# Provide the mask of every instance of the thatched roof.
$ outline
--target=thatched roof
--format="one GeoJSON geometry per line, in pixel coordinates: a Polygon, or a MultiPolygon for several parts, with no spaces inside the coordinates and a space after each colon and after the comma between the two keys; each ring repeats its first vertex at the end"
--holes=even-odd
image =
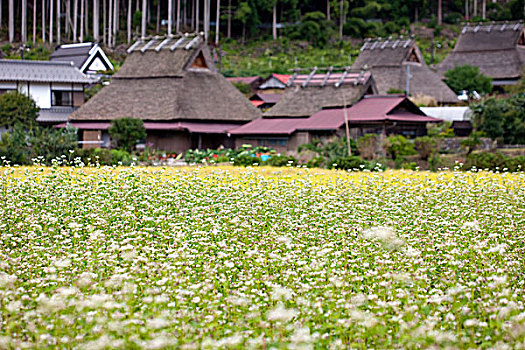
{"type": "Polygon", "coordinates": [[[443,75],[449,70],[456,66],[460,66],[468,64],[479,67],[480,72],[495,79],[516,79],[520,77],[523,65],[525,65],[525,31],[522,23],[491,23],[465,26],[462,31],[452,52],[446,57],[444,61],[437,65],[438,72],[443,75]]]}
{"type": "Polygon", "coordinates": [[[351,68],[356,69],[365,69],[370,71],[374,78],[379,94],[386,94],[391,90],[406,91],[407,65],[410,65],[410,82],[409,91],[412,95],[421,94],[431,96],[439,102],[444,103],[458,103],[457,95],[442,81],[439,75],[430,70],[424,61],[421,53],[414,40],[410,39],[389,39],[383,40],[369,40],[362,46],[360,54],[351,68]]]}
{"type": "Polygon", "coordinates": [[[200,36],[186,35],[182,36],[156,39],[136,43],[128,51],[128,56],[122,67],[113,77],[110,84],[105,87],[71,116],[70,120],[78,121],[99,120],[111,120],[126,117],[132,117],[152,121],[185,120],[219,121],[249,121],[258,117],[260,113],[249,100],[216,71],[207,47],[200,36]]]}
{"type": "Polygon", "coordinates": [[[331,69],[323,73],[318,73],[317,69],[313,69],[309,74],[294,74],[288,82],[288,87],[277,104],[264,114],[265,118],[286,117],[308,117],[324,108],[331,108],[347,106],[351,105],[360,99],[367,93],[377,93],[374,82],[370,73],[360,72],[351,72],[347,70],[336,73],[331,69]]]}

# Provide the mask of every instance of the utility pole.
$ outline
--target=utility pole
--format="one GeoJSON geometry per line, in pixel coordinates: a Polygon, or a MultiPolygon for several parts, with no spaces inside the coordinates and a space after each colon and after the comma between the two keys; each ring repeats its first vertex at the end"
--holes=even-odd
{"type": "Polygon", "coordinates": [[[350,134],[348,117],[347,110],[346,101],[346,97],[344,91],[345,90],[342,91],[343,97],[343,109],[345,122],[346,134],[348,151],[348,155],[351,156],[352,156],[351,146],[350,139],[350,134]]]}
{"type": "Polygon", "coordinates": [[[219,26],[220,20],[220,0],[217,0],[217,4],[216,19],[216,27],[215,40],[215,44],[218,48],[219,42],[219,38],[220,24],[219,26]]]}

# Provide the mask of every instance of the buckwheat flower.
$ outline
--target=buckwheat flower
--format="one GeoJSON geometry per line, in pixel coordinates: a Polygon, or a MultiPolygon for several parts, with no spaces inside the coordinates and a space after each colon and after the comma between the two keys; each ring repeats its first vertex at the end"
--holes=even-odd
{"type": "Polygon", "coordinates": [[[226,261],[225,261],[224,265],[229,268],[233,268],[235,265],[234,263],[228,260],[226,261]]]}
{"type": "Polygon", "coordinates": [[[199,296],[195,296],[197,297],[192,298],[191,302],[194,303],[198,303],[202,300],[201,299],[199,296]]]}
{"type": "Polygon", "coordinates": [[[311,335],[310,334],[310,330],[307,326],[302,328],[296,328],[290,339],[293,343],[308,343],[312,341],[313,340],[311,335]]]}
{"type": "Polygon", "coordinates": [[[286,309],[283,304],[279,303],[274,309],[270,310],[267,314],[267,319],[270,321],[278,321],[287,322],[289,321],[298,315],[298,312],[294,309],[286,309]]]}
{"type": "Polygon", "coordinates": [[[6,308],[8,312],[13,313],[20,310],[22,307],[22,302],[18,300],[14,301],[13,301],[8,304],[7,304],[6,308]]]}
{"type": "Polygon", "coordinates": [[[373,227],[363,231],[363,237],[366,239],[377,239],[385,248],[393,250],[397,250],[403,246],[405,242],[395,234],[393,228],[389,227],[373,227]]]}
{"type": "Polygon", "coordinates": [[[148,328],[153,329],[158,329],[167,327],[170,323],[169,321],[163,318],[153,318],[155,319],[151,319],[147,320],[146,325],[148,328]]]}
{"type": "Polygon", "coordinates": [[[58,260],[54,262],[54,265],[58,268],[66,268],[72,265],[71,259],[66,258],[64,259],[58,260]]]}
{"type": "Polygon", "coordinates": [[[480,231],[480,227],[478,222],[477,221],[473,221],[471,222],[466,222],[462,225],[461,229],[463,230],[480,231]]]}
{"type": "Polygon", "coordinates": [[[290,289],[285,287],[279,286],[274,286],[272,291],[271,294],[271,299],[274,300],[281,300],[281,299],[285,300],[289,300],[291,299],[293,295],[293,291],[290,289]]]}
{"type": "Polygon", "coordinates": [[[0,273],[0,288],[5,288],[5,287],[13,285],[13,284],[17,279],[17,277],[13,275],[11,275],[4,273],[0,273]]]}
{"type": "Polygon", "coordinates": [[[474,327],[478,325],[479,323],[480,322],[476,319],[469,319],[464,322],[464,327],[474,327]]]}

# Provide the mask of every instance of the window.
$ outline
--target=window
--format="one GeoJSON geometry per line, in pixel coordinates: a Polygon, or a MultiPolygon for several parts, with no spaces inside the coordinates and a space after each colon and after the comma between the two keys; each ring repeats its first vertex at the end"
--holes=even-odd
{"type": "Polygon", "coordinates": [[[0,95],[2,95],[6,93],[11,91],[15,91],[15,89],[0,89],[0,95]]]}
{"type": "Polygon", "coordinates": [[[249,139],[255,141],[258,145],[262,146],[271,147],[281,146],[282,147],[286,146],[287,144],[288,139],[286,138],[257,138],[253,139],[249,139]]]}
{"type": "Polygon", "coordinates": [[[53,90],[52,93],[52,106],[73,106],[73,104],[72,91],[59,91],[53,90]]]}

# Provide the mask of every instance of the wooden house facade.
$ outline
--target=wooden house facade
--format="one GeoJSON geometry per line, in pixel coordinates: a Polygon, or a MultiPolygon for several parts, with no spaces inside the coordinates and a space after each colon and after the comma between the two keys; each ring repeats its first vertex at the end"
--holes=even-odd
{"type": "Polygon", "coordinates": [[[70,124],[79,128],[85,137],[99,140],[100,146],[109,146],[109,137],[107,131],[111,120],[127,117],[143,119],[147,134],[146,143],[154,148],[169,151],[180,152],[196,148],[215,148],[221,146],[232,147],[233,143],[227,134],[227,130],[253,120],[260,115],[259,110],[215,69],[207,46],[200,35],[191,35],[187,34],[164,38],[154,38],[137,42],[128,49],[128,56],[120,69],[113,77],[110,83],[78,110],[70,116],[70,124]]]}

